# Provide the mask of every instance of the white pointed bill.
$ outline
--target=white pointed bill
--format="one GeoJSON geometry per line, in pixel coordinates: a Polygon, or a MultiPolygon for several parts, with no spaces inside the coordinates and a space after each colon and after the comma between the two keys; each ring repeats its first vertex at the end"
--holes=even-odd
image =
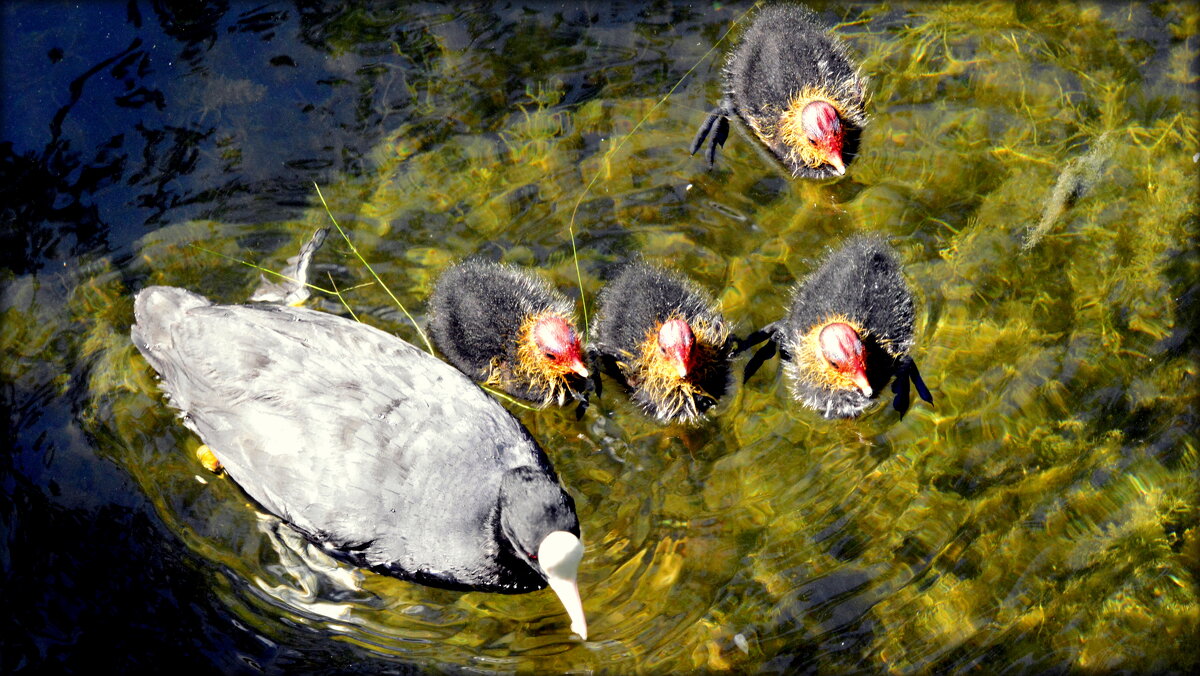
{"type": "Polygon", "coordinates": [[[559,598],[571,621],[571,630],[585,640],[587,639],[587,625],[577,584],[578,567],[584,552],[583,546],[579,538],[566,531],[553,531],[543,540],[538,549],[538,562],[547,576],[549,585],[559,598]]]}

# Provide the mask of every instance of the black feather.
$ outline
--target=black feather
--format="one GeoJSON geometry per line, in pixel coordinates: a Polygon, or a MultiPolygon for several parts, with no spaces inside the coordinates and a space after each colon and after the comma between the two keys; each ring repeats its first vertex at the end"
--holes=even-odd
{"type": "MultiPolygon", "coordinates": [[[[800,5],[782,3],[764,7],[757,12],[736,46],[728,55],[723,73],[724,98],[720,106],[707,116],[692,144],[691,153],[695,152],[710,129],[714,127],[713,116],[721,116],[727,135],[728,123],[724,117],[736,116],[769,154],[793,177],[820,179],[838,176],[831,165],[812,167],[788,158],[788,149],[781,140],[769,137],[777,127],[779,116],[792,104],[795,97],[805,90],[818,90],[837,103],[842,112],[841,121],[846,132],[843,156],[847,165],[856,154],[861,130],[867,121],[864,110],[866,85],[844,44],[825,29],[813,12],[800,5]]],[[[721,138],[710,145],[708,160],[711,167],[721,138]]]]}
{"type": "MultiPolygon", "coordinates": [[[[480,259],[471,259],[447,268],[437,280],[429,303],[431,316],[429,330],[432,341],[447,360],[477,382],[487,382],[493,362],[497,360],[510,368],[516,364],[520,329],[526,318],[551,311],[571,321],[574,314],[574,303],[543,279],[518,268],[480,259]]],[[[543,402],[547,392],[519,379],[506,379],[499,387],[513,396],[533,402],[543,402]]],[[[577,400],[582,397],[583,381],[571,381],[571,393],[577,400]]]]}
{"type": "MultiPolygon", "coordinates": [[[[781,326],[782,347],[793,355],[802,349],[812,349],[802,344],[802,338],[816,326],[836,317],[844,317],[863,329],[862,339],[867,349],[867,373],[874,392],[878,394],[894,375],[905,380],[903,398],[906,406],[908,373],[915,373],[915,364],[910,372],[905,365],[912,362],[909,353],[913,346],[915,311],[912,295],[904,279],[897,256],[883,238],[857,235],[825,259],[816,271],[798,284],[793,293],[789,311],[781,326]]],[[[852,417],[858,415],[871,403],[859,390],[839,390],[825,386],[799,372],[801,360],[793,359],[788,366],[793,394],[799,401],[829,417],[852,417]]],[[[922,381],[919,392],[929,394],[922,381]]]]}
{"type": "Polygon", "coordinates": [[[600,353],[607,372],[615,374],[630,388],[632,397],[650,414],[662,420],[690,421],[716,403],[729,387],[731,347],[728,326],[711,297],[688,280],[639,260],[625,265],[601,291],[598,298],[598,310],[593,332],[593,346],[600,353]],[[697,344],[703,342],[702,327],[715,342],[705,346],[711,356],[706,363],[693,366],[694,381],[708,396],[679,407],[679,401],[662,397],[642,386],[643,376],[632,365],[633,359],[641,352],[643,342],[662,322],[677,316],[686,320],[696,335],[697,344]]]}

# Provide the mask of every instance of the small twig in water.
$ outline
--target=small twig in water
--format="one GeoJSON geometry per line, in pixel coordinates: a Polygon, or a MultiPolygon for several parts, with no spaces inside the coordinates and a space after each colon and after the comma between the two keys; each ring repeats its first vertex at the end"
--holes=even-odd
{"type": "Polygon", "coordinates": [[[1035,246],[1040,240],[1053,226],[1064,212],[1089,191],[1099,179],[1104,166],[1112,151],[1112,141],[1110,134],[1106,132],[1097,139],[1089,152],[1068,162],[1064,167],[1047,201],[1038,224],[1030,229],[1022,246],[1025,251],[1035,246]]]}

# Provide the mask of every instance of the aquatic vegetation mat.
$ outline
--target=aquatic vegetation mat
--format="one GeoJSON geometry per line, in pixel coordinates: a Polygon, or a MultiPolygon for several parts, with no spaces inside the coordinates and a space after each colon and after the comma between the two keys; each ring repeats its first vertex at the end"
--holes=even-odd
{"type": "MultiPolygon", "coordinates": [[[[162,227],[142,237],[132,260],[91,259],[60,279],[34,273],[9,280],[1,307],[5,378],[29,390],[87,388],[80,419],[99,452],[134,478],[169,531],[203,562],[203,577],[236,620],[279,645],[324,638],[381,659],[445,669],[691,671],[948,671],[989,670],[1187,671],[1200,662],[1200,456],[1197,439],[1200,139],[1200,20],[1190,3],[1143,4],[995,3],[816,6],[860,59],[872,89],[861,154],[837,183],[790,182],[745,143],[727,144],[713,172],[685,149],[719,87],[720,56],[701,60],[746,6],[651,12],[619,28],[598,28],[569,43],[544,21],[501,35],[454,17],[394,46],[412,76],[394,80],[411,99],[362,172],[322,186],[302,219],[255,225],[194,220],[162,227]],[[511,408],[550,455],[577,503],[587,550],[579,578],[593,642],[572,642],[552,593],[508,597],[431,590],[328,562],[277,522],[258,516],[232,481],[205,475],[191,453],[199,442],[174,420],[128,338],[133,290],[152,283],[186,287],[220,302],[242,302],[259,280],[239,259],[277,270],[332,215],[355,248],[333,233],[314,261],[311,283],[343,295],[315,293],[309,305],[357,318],[424,345],[383,284],[422,327],[432,282],[449,263],[476,253],[537,270],[568,295],[591,305],[610,268],[633,252],[680,270],[714,294],[741,336],[783,316],[791,287],[852,233],[882,233],[896,247],[918,303],[915,356],[936,403],[916,402],[903,418],[883,404],[854,421],[827,421],[793,403],[773,361],[716,407],[714,420],[698,427],[663,426],[641,414],[612,381],[587,412],[511,408]],[[579,73],[596,71],[589,48],[605,74],[582,87],[579,73]],[[84,376],[65,376],[68,362],[86,364],[84,376]],[[682,87],[663,97],[699,61],[682,87]]],[[[359,16],[343,37],[348,44],[388,16],[359,16]]]]}

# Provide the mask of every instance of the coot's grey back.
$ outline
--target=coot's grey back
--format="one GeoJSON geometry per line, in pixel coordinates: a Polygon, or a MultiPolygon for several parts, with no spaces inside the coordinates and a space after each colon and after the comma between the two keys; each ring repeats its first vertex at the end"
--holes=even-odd
{"type": "Polygon", "coordinates": [[[264,507],[319,540],[355,552],[364,565],[387,566],[400,575],[467,580],[493,578],[496,554],[491,519],[503,471],[520,465],[549,469],[548,460],[521,425],[504,409],[457,370],[393,336],[360,323],[313,310],[276,306],[221,306],[180,288],[150,287],[137,294],[133,341],[162,377],[162,386],[189,426],[212,448],[232,478],[264,507]]]}

